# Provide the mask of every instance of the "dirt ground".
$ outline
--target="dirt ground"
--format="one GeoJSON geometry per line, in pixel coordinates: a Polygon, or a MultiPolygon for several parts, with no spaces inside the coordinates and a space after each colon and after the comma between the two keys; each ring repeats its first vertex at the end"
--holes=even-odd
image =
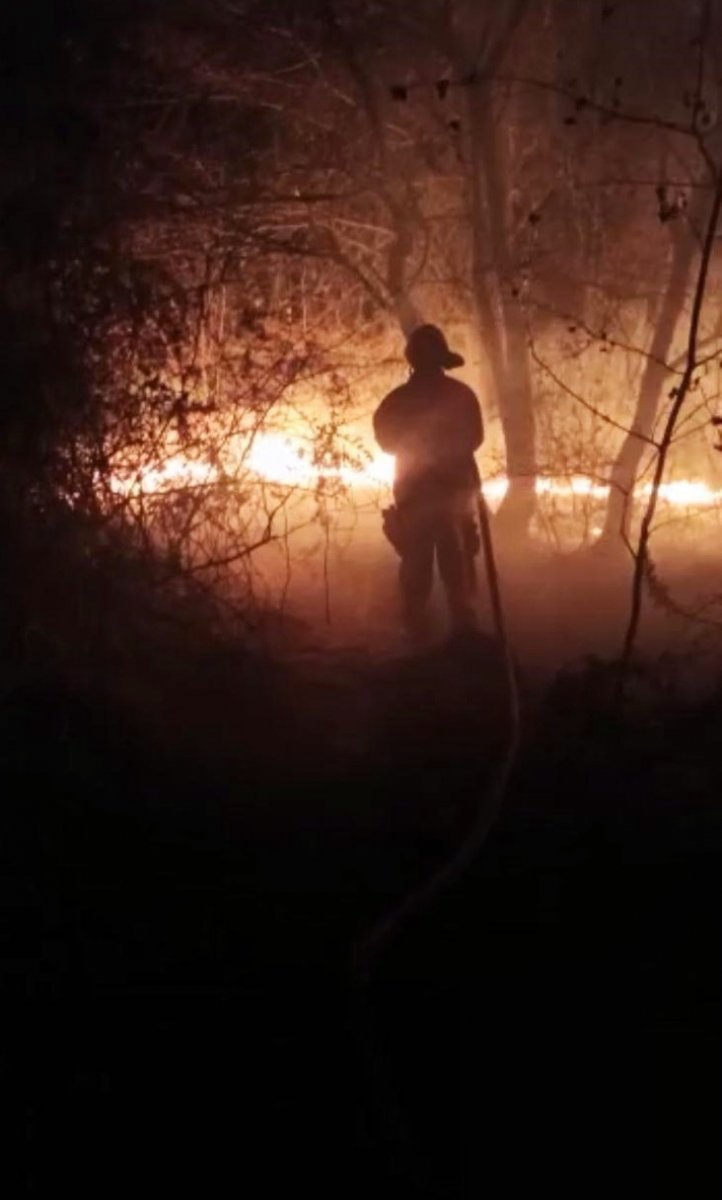
{"type": "Polygon", "coordinates": [[[0,1061],[12,1115],[6,1125],[8,1195],[47,1196],[62,1180],[78,1196],[125,1196],[142,1185],[162,1194],[224,1195],[229,1186],[268,1195],[308,1186],[319,1197],[390,1195],[455,1200],[482,1192],[506,1200],[543,1188],[560,1197],[718,1193],[722,977],[720,679],[711,650],[685,651],[691,684],[672,689],[659,653],[676,633],[665,613],[644,635],[655,670],[640,679],[626,708],[609,707],[608,666],[578,660],[617,645],[621,612],[611,568],[577,561],[503,566],[522,698],[523,741],[500,819],[470,872],[400,933],[362,988],[349,966],[357,940],[457,847],[486,796],[509,731],[498,649],[489,634],[411,654],[398,637],[315,637],[293,622],[275,652],[178,640],[149,649],[102,694],[78,693],[62,679],[35,679],[2,695],[0,734],[5,792],[1,815],[6,1032],[0,1061]]]}

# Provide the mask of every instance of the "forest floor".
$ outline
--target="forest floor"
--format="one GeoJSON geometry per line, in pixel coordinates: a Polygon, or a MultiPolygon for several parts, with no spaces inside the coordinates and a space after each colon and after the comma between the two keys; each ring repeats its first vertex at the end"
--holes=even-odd
{"type": "MultiPolygon", "coordinates": [[[[541,627],[557,622],[557,646],[594,615],[562,586],[549,596],[534,587],[537,656],[519,651],[524,740],[503,813],[472,872],[404,930],[362,988],[350,970],[352,947],[373,922],[457,847],[483,799],[506,737],[505,695],[497,650],[489,635],[424,651],[288,645],[278,657],[185,644],[182,653],[144,653],[143,670],[94,695],[47,678],[6,689],[2,713],[6,1037],[2,1057],[12,1105],[8,1194],[46,1195],[63,1181],[77,1195],[127,1195],[130,1189],[221,1196],[232,1186],[258,1196],[303,1187],[323,1196],[517,1196],[544,1187],[559,1196],[718,1194],[722,972],[722,757],[718,754],[722,701],[710,667],[698,689],[674,691],[660,665],[636,680],[627,708],[609,706],[609,670],[600,660],[557,674],[541,627]]],[[[520,584],[509,599],[512,628],[524,630],[520,584]]],[[[610,601],[596,580],[590,588],[603,612],[610,601]]]]}

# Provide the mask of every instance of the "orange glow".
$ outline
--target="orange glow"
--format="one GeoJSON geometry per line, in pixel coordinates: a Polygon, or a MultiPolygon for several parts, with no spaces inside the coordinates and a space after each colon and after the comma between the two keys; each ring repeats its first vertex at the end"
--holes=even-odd
{"type": "MultiPolygon", "coordinates": [[[[323,479],[336,479],[351,489],[378,491],[391,487],[395,462],[391,456],[378,452],[369,456],[364,464],[341,461],[333,465],[315,464],[304,441],[293,435],[269,432],[256,434],[237,443],[229,443],[218,465],[203,460],[191,459],[180,453],[170,454],[161,465],[138,471],[116,471],[111,486],[117,494],[129,496],[162,494],[181,488],[213,486],[224,475],[232,477],[242,471],[247,471],[268,483],[311,490],[323,479]]],[[[710,508],[722,502],[722,490],[716,490],[702,480],[683,479],[666,482],[660,488],[660,499],[676,508],[710,508]]],[[[540,477],[536,484],[536,494],[564,499],[586,498],[603,501],[608,497],[609,486],[582,475],[565,477],[540,477]]],[[[508,480],[503,476],[484,481],[483,488],[486,498],[493,504],[501,502],[508,488],[508,480]]],[[[638,487],[638,496],[649,496],[650,487],[648,483],[638,487]]]]}
{"type": "Polygon", "coordinates": [[[256,435],[246,460],[247,467],[261,478],[273,483],[312,488],[320,478],[336,478],[350,487],[376,487],[390,486],[393,480],[394,463],[391,456],[379,453],[371,458],[363,468],[348,465],[330,466],[317,466],[308,457],[302,442],[289,436],[268,433],[256,435]]]}

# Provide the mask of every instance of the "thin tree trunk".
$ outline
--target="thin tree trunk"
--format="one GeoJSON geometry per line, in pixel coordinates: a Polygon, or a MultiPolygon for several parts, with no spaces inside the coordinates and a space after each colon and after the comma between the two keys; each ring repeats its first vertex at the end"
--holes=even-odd
{"type": "Polygon", "coordinates": [[[630,614],[620,660],[620,688],[624,687],[632,662],[642,617],[643,589],[649,565],[649,548],[661,485],[664,478],[669,453],[679,419],[694,382],[698,366],[701,320],[707,293],[713,252],[722,213],[722,176],[718,176],[701,252],[701,259],[695,287],[687,343],[686,359],[683,374],[666,420],[658,451],[652,486],[643,516],[635,558],[630,614]]]}
{"type": "Polygon", "coordinates": [[[692,231],[688,225],[675,224],[670,226],[672,237],[672,257],[667,286],[641,382],[633,421],[630,432],[624,439],[613,466],[610,478],[610,492],[602,538],[607,543],[617,539],[628,540],[633,506],[633,490],[644,450],[653,434],[661,397],[669,372],[665,364],[685,302],[691,269],[697,247],[692,231]]]}
{"type": "Polygon", "coordinates": [[[500,404],[506,447],[509,487],[497,515],[497,520],[510,535],[526,536],[537,508],[536,491],[537,464],[536,459],[536,436],[533,406],[533,391],[529,368],[527,339],[520,312],[507,311],[505,319],[506,337],[506,385],[500,404]]]}
{"type": "Polygon", "coordinates": [[[475,283],[477,306],[486,328],[484,334],[489,345],[499,411],[505,442],[509,488],[496,518],[510,535],[525,537],[536,510],[536,447],[533,396],[527,341],[522,312],[512,293],[514,263],[509,238],[506,183],[507,171],[491,94],[486,89],[474,97],[470,107],[474,184],[479,196],[473,215],[476,252],[475,283]],[[486,278],[491,258],[499,314],[496,318],[488,293],[486,278]],[[496,321],[501,321],[501,337],[496,321]]]}

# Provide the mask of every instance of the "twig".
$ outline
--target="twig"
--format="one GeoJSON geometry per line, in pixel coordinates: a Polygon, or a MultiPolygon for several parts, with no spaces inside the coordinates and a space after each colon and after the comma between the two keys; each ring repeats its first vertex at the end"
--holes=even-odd
{"type": "Polygon", "coordinates": [[[563,381],[545,361],[540,357],[532,340],[529,341],[529,348],[532,359],[552,380],[558,386],[572,399],[603,422],[617,429],[628,436],[633,436],[658,449],[658,444],[654,439],[621,424],[587,400],[563,381]]]}
{"type": "Polygon", "coordinates": [[[659,445],[652,486],[642,521],[635,559],[630,614],[620,657],[620,687],[623,688],[629,673],[641,620],[644,582],[647,570],[653,523],[668,457],[678,420],[691,388],[698,365],[697,360],[700,324],[706,293],[715,239],[722,209],[722,173],[717,180],[711,212],[708,219],[701,261],[695,293],[688,341],[686,366],[665,424],[664,432],[659,445]]]}

